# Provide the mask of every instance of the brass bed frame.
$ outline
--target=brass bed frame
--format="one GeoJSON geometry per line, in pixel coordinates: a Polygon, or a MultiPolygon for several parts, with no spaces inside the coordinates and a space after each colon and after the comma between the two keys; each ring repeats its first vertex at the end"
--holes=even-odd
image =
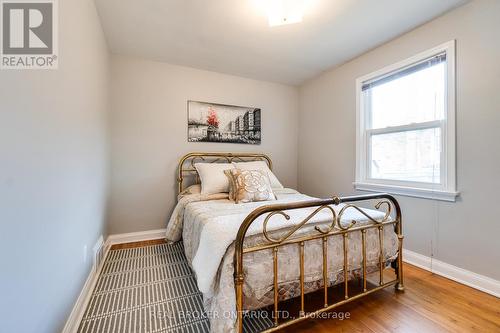
{"type": "MultiPolygon", "coordinates": [[[[281,204],[272,204],[259,207],[250,213],[241,224],[235,242],[234,265],[234,278],[236,298],[237,332],[243,333],[243,317],[245,312],[243,308],[243,284],[245,280],[243,268],[243,254],[271,249],[273,253],[273,265],[274,299],[273,312],[274,326],[262,332],[273,332],[355,300],[390,286],[394,285],[397,291],[404,291],[403,274],[402,245],[403,241],[401,209],[396,199],[387,193],[342,197],[336,197],[300,202],[281,204]],[[278,270],[278,251],[280,247],[289,244],[297,244],[299,248],[300,260],[300,308],[299,317],[281,323],[279,319],[278,270]],[[323,287],[324,303],[322,307],[313,311],[305,312],[304,281],[304,246],[305,242],[322,238],[323,272],[323,287]],[[340,301],[329,303],[328,298],[329,290],[327,244],[328,238],[337,235],[342,235],[343,245],[343,271],[344,297],[340,301]],[[351,296],[349,293],[348,234],[360,231],[362,246],[362,292],[351,296]],[[368,229],[378,229],[378,236],[380,248],[379,261],[379,285],[368,290],[367,283],[366,233],[368,229]],[[280,238],[272,238],[267,229],[267,225],[272,216],[279,215],[289,221],[290,217],[285,211],[303,208],[316,208],[311,214],[294,226],[280,238]],[[393,224],[398,240],[398,252],[397,257],[392,263],[396,278],[390,281],[384,281],[385,260],[383,255],[384,245],[383,227],[393,224]],[[247,230],[254,221],[264,214],[268,214],[264,220],[262,233],[267,243],[249,247],[244,247],[244,242],[247,230]],[[293,237],[295,233],[318,213],[324,210],[331,212],[332,216],[330,224],[326,227],[315,226],[314,233],[293,237]],[[378,210],[384,205],[386,208],[384,217],[380,220],[371,217],[364,210],[352,203],[369,200],[378,200],[374,207],[378,210]],[[342,216],[349,209],[355,209],[373,223],[367,225],[357,226],[354,220],[347,226],[340,223],[342,216]],[[330,206],[345,203],[338,213],[330,206]]],[[[215,163],[224,162],[228,163],[236,162],[264,160],[272,170],[272,161],[267,155],[258,153],[212,153],[192,152],[181,158],[178,168],[178,188],[179,194],[185,187],[185,181],[192,176],[192,183],[200,183],[199,177],[194,166],[196,162],[215,163]]]]}

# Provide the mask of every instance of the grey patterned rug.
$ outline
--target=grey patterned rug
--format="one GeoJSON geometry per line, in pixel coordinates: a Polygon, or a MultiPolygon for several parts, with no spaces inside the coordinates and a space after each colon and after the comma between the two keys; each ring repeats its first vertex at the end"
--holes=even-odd
{"type": "MultiPolygon", "coordinates": [[[[148,333],[209,332],[209,323],[204,311],[202,295],[197,288],[195,279],[185,257],[182,242],[175,244],[161,244],[135,248],[111,250],[106,259],[102,270],[77,333],[103,333],[107,332],[148,333]]],[[[258,332],[272,325],[270,319],[263,318],[244,321],[245,332],[249,333],[258,332]]]]}

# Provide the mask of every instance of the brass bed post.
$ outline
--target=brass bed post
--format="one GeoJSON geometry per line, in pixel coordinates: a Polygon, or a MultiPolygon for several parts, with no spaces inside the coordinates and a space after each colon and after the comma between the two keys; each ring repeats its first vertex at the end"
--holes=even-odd
{"type": "MultiPolygon", "coordinates": [[[[262,206],[251,212],[243,221],[239,229],[235,240],[234,263],[234,280],[236,296],[236,308],[237,330],[238,333],[243,333],[243,285],[244,281],[243,262],[243,258],[244,248],[243,248],[245,236],[248,229],[252,222],[258,217],[266,212],[270,212],[269,206],[262,206]]],[[[277,276],[275,276],[275,287],[277,283],[277,276]]],[[[273,251],[276,256],[277,254],[277,248],[273,251]]],[[[277,264],[277,256],[276,258],[276,266],[277,264]]]]}
{"type": "Polygon", "coordinates": [[[243,289],[242,291],[244,279],[242,268],[242,246],[238,251],[238,241],[235,245],[235,268],[234,280],[236,296],[236,308],[237,330],[238,333],[243,333],[243,289]]]}
{"type": "Polygon", "coordinates": [[[367,264],[366,257],[366,229],[364,229],[361,231],[362,235],[362,258],[363,282],[363,291],[366,292],[367,290],[367,278],[366,269],[367,264]]]}
{"type": "Polygon", "coordinates": [[[243,264],[243,244],[246,232],[248,228],[251,223],[256,217],[260,215],[254,209],[245,219],[239,229],[236,238],[235,242],[234,263],[234,280],[236,296],[236,309],[237,331],[239,333],[243,333],[243,285],[244,281],[243,264]]]}
{"type": "Polygon", "coordinates": [[[328,306],[328,274],[327,253],[327,237],[323,237],[323,273],[324,293],[324,308],[328,306]]]}
{"type": "Polygon", "coordinates": [[[304,316],[305,312],[304,297],[304,250],[304,243],[303,241],[299,243],[300,255],[300,282],[301,302],[301,308],[300,317],[304,316]]]}
{"type": "Polygon", "coordinates": [[[404,286],[403,263],[403,241],[404,237],[402,233],[402,216],[401,209],[398,202],[393,198],[392,201],[396,209],[396,217],[397,221],[395,227],[395,231],[396,231],[399,243],[398,245],[398,249],[397,268],[396,273],[398,280],[398,282],[395,287],[397,291],[404,291],[404,286]]]}
{"type": "Polygon", "coordinates": [[[380,249],[379,250],[379,268],[380,266],[379,275],[379,285],[383,285],[384,277],[383,278],[384,264],[384,243],[383,226],[379,226],[378,228],[379,242],[380,249]]]}
{"type": "Polygon", "coordinates": [[[344,231],[343,236],[343,242],[344,262],[343,268],[344,272],[344,298],[347,299],[349,298],[348,287],[348,253],[347,255],[348,249],[348,244],[347,246],[348,238],[348,233],[344,231]]]}
{"type": "Polygon", "coordinates": [[[188,154],[184,156],[180,160],[178,168],[177,183],[178,186],[177,191],[177,195],[178,195],[182,192],[183,188],[183,165],[186,160],[189,156],[189,154],[188,154]]]}
{"type": "Polygon", "coordinates": [[[278,261],[277,263],[278,258],[277,256],[278,252],[278,248],[276,245],[273,249],[273,268],[274,274],[273,278],[274,288],[274,325],[277,326],[278,324],[278,261]]]}

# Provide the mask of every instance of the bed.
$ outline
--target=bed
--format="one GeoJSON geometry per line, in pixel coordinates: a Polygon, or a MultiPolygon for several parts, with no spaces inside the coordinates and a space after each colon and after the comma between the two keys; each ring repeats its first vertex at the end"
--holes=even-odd
{"type": "Polygon", "coordinates": [[[235,204],[226,193],[207,194],[186,192],[187,187],[201,182],[195,166],[196,162],[211,163],[227,163],[263,160],[272,171],[272,160],[266,154],[234,153],[189,153],[180,160],[178,170],[178,201],[167,227],[167,241],[182,241],[187,259],[197,279],[198,287],[203,294],[204,306],[209,318],[212,332],[243,332],[243,317],[250,311],[268,307],[272,309],[274,323],[266,332],[278,330],[376,291],[394,285],[398,291],[404,291],[401,249],[403,239],[401,223],[401,212],[398,202],[390,195],[380,194],[322,199],[314,198],[287,188],[274,189],[275,200],[235,204]],[[284,318],[280,311],[279,303],[296,297],[300,303],[300,311],[295,318],[284,318]],[[305,305],[305,294],[322,291],[322,306],[312,310],[305,305]],[[343,284],[343,300],[334,300],[331,294],[331,287],[343,284]],[[378,271],[378,282],[375,287],[367,285],[367,275],[378,271]],[[357,279],[361,285],[361,292],[350,294],[349,283],[357,279]],[[385,268],[394,268],[395,278],[385,282],[384,272],[385,268]],[[375,209],[362,208],[354,202],[375,202],[375,209]]]}

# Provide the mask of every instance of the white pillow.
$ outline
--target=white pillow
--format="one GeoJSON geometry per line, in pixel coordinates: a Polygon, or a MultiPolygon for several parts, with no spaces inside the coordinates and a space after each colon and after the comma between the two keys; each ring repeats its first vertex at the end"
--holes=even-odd
{"type": "Polygon", "coordinates": [[[201,194],[206,194],[225,193],[229,192],[229,181],[227,177],[224,173],[224,170],[234,169],[233,165],[229,163],[195,163],[194,165],[199,175],[201,182],[201,194]]]}
{"type": "Polygon", "coordinates": [[[265,161],[253,161],[249,162],[233,162],[233,165],[237,168],[243,170],[261,170],[267,172],[270,181],[271,187],[271,188],[276,189],[280,189],[284,188],[282,184],[280,183],[278,179],[272,172],[265,161]]]}

